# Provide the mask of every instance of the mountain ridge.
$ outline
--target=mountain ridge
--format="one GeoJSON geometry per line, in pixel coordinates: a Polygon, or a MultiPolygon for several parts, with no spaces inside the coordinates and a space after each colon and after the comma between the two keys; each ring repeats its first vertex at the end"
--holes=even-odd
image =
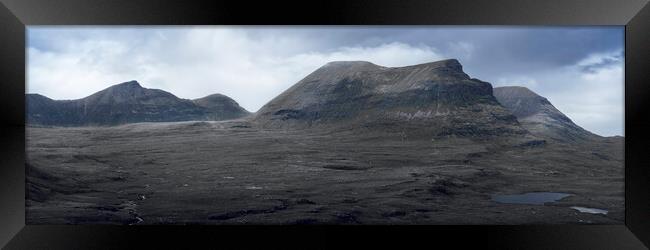
{"type": "Polygon", "coordinates": [[[192,120],[219,120],[239,118],[251,114],[238,105],[234,100],[222,95],[220,101],[225,102],[221,104],[211,103],[203,99],[204,106],[196,104],[194,100],[183,99],[163,90],[143,88],[138,81],[133,80],[110,86],[102,90],[83,98],[70,100],[54,100],[39,94],[26,94],[27,124],[34,125],[69,126],[102,125],[114,125],[137,122],[183,121],[192,120]]]}
{"type": "Polygon", "coordinates": [[[462,64],[456,58],[400,67],[385,67],[366,61],[333,61],[323,65],[274,98],[254,113],[248,112],[232,99],[222,94],[213,94],[194,99],[183,99],[163,90],[145,88],[134,80],[113,85],[83,98],[71,100],[54,100],[40,94],[27,94],[27,124],[63,126],[112,125],[136,122],[145,122],[236,119],[248,116],[248,121],[262,128],[302,129],[307,128],[351,128],[382,129],[388,131],[422,131],[435,136],[490,136],[507,134],[520,136],[527,134],[546,139],[561,141],[578,141],[601,137],[582,128],[553,106],[548,100],[527,88],[519,86],[494,87],[489,83],[471,77],[464,72],[462,64]]]}

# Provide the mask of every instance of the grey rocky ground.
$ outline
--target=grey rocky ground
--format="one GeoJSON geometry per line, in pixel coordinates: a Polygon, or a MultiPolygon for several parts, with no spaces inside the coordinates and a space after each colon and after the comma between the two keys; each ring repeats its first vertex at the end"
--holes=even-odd
{"type": "Polygon", "coordinates": [[[27,224],[312,224],[551,224],[578,223],[623,224],[624,212],[622,139],[605,138],[585,146],[552,142],[543,145],[523,144],[515,140],[477,139],[450,136],[433,138],[400,132],[380,132],[357,129],[339,131],[262,129],[244,120],[213,122],[140,123],[111,127],[44,128],[27,127],[27,224]],[[490,200],[492,194],[513,194],[534,191],[565,192],[574,195],[557,202],[544,205],[500,204],[490,200]],[[576,212],[570,206],[582,206],[610,210],[606,216],[576,212]]]}

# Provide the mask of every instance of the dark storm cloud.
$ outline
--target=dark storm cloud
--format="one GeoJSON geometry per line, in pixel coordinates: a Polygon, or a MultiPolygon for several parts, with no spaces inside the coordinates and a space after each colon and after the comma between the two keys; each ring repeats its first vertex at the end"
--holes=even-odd
{"type": "Polygon", "coordinates": [[[624,36],[622,27],[606,26],[543,27],[473,26],[398,26],[348,27],[332,27],[324,26],[317,29],[309,27],[283,27],[279,29],[248,27],[251,34],[261,37],[271,34],[283,34],[289,36],[297,36],[309,41],[310,49],[321,51],[334,50],[343,46],[361,46],[372,47],[396,41],[414,45],[426,45],[441,51],[445,56],[459,59],[466,69],[486,80],[497,74],[501,75],[508,71],[517,72],[532,70],[543,70],[575,64],[592,53],[622,49],[624,36]],[[460,42],[473,47],[472,52],[467,54],[453,52],[460,42]]]}
{"type": "MultiPolygon", "coordinates": [[[[337,27],[326,27],[316,30],[308,28],[289,28],[281,29],[280,32],[312,38],[324,48],[331,47],[338,47],[353,44],[369,46],[375,46],[382,43],[398,41],[414,44],[424,44],[440,48],[448,47],[451,42],[464,41],[480,44],[485,50],[478,51],[477,54],[487,58],[507,58],[522,61],[536,61],[554,65],[564,65],[574,63],[592,52],[613,49],[622,46],[623,30],[619,27],[606,27],[600,26],[586,27],[582,26],[574,27],[507,27],[497,26],[471,27],[426,26],[422,27],[404,26],[381,26],[370,28],[359,27],[353,30],[337,27]]],[[[266,32],[273,33],[278,31],[268,29],[266,32]]],[[[265,32],[262,28],[259,35],[265,32]]]]}
{"type": "Polygon", "coordinates": [[[422,43],[438,48],[443,51],[449,51],[452,44],[461,41],[472,44],[477,47],[472,54],[471,58],[459,58],[469,65],[480,65],[487,70],[497,67],[500,72],[505,68],[524,68],[528,65],[539,67],[554,67],[570,65],[575,63],[592,53],[598,51],[608,51],[622,47],[623,35],[621,28],[500,28],[486,27],[469,29],[461,28],[443,28],[434,32],[429,32],[425,29],[421,30],[406,31],[396,36],[393,30],[386,32],[389,34],[375,34],[376,37],[388,40],[395,39],[415,44],[422,43]]]}

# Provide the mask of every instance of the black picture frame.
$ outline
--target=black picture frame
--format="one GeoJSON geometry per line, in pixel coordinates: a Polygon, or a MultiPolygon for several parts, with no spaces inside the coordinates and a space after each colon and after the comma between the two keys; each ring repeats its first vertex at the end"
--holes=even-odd
{"type": "Polygon", "coordinates": [[[650,112],[646,100],[650,95],[650,13],[649,0],[594,0],[590,1],[570,0],[520,0],[392,1],[388,0],[336,1],[169,1],[141,0],[124,1],[110,0],[0,0],[0,155],[0,245],[8,249],[76,249],[153,247],[182,248],[202,243],[209,248],[220,248],[227,243],[237,247],[277,245],[282,248],[293,245],[303,248],[318,248],[349,245],[341,240],[356,240],[364,246],[375,245],[408,247],[449,245],[455,248],[467,246],[526,249],[645,249],[650,245],[650,158],[646,154],[650,144],[650,112]],[[430,226],[134,226],[47,226],[25,225],[25,134],[24,130],[25,58],[25,25],[204,25],[222,25],[518,25],[625,25],[625,225],[430,226]]]}

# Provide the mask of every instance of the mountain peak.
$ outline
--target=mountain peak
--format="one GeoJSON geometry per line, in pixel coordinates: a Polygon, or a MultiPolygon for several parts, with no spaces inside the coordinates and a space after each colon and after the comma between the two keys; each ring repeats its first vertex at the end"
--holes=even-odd
{"type": "Polygon", "coordinates": [[[577,125],[569,118],[552,105],[548,99],[536,93],[525,87],[513,86],[499,87],[493,89],[493,94],[502,105],[512,112],[523,126],[535,135],[546,137],[562,141],[580,140],[582,139],[591,138],[595,135],[587,131],[577,125]]]}
{"type": "Polygon", "coordinates": [[[139,82],[135,81],[137,80],[132,80],[130,81],[129,81],[113,85],[113,87],[117,87],[124,88],[122,87],[131,88],[142,88],[142,87],[139,82]]]}
{"type": "Polygon", "coordinates": [[[341,66],[358,65],[376,65],[372,63],[367,61],[331,61],[324,65],[329,66],[341,66]]]}
{"type": "Polygon", "coordinates": [[[460,65],[460,63],[457,59],[453,58],[449,58],[451,59],[446,59],[438,61],[437,62],[439,63],[451,65],[460,65]]]}
{"type": "Polygon", "coordinates": [[[539,95],[526,87],[522,86],[505,86],[501,87],[498,87],[494,89],[499,89],[499,93],[503,95],[516,96],[522,98],[544,98],[539,95]]]}
{"type": "Polygon", "coordinates": [[[26,96],[28,98],[39,98],[48,100],[52,100],[51,99],[43,95],[36,93],[27,93],[26,96]]]}
{"type": "Polygon", "coordinates": [[[231,99],[231,98],[225,95],[218,93],[213,93],[215,94],[211,94],[207,96],[205,96],[201,98],[198,99],[209,99],[226,98],[231,99]]]}
{"type": "Polygon", "coordinates": [[[423,67],[434,68],[438,68],[442,67],[455,69],[461,71],[462,71],[462,66],[460,62],[456,59],[444,59],[446,60],[442,60],[431,62],[408,66],[406,67],[423,67]]]}
{"type": "Polygon", "coordinates": [[[139,99],[145,97],[149,98],[152,96],[158,96],[172,99],[177,98],[171,94],[163,91],[143,88],[137,81],[133,80],[113,85],[107,88],[82,99],[87,102],[96,102],[105,104],[114,103],[134,103],[139,102],[139,99]]]}
{"type": "Polygon", "coordinates": [[[367,61],[332,61],[327,63],[318,69],[327,71],[338,70],[355,71],[359,71],[378,70],[386,68],[367,61]]]}
{"type": "Polygon", "coordinates": [[[526,87],[518,86],[506,86],[504,87],[498,87],[493,89],[493,94],[501,104],[510,109],[514,115],[521,119],[538,113],[542,110],[550,109],[555,110],[553,106],[546,98],[539,95],[526,87]]]}
{"type": "Polygon", "coordinates": [[[453,69],[458,71],[462,71],[462,66],[460,62],[456,59],[448,59],[430,62],[412,65],[400,67],[387,67],[378,65],[371,62],[365,61],[333,61],[329,62],[323,66],[323,68],[334,67],[352,67],[357,69],[361,68],[374,69],[402,68],[428,68],[432,69],[437,68],[448,68],[453,69]]]}
{"type": "Polygon", "coordinates": [[[236,101],[229,97],[225,95],[216,93],[200,98],[192,100],[193,103],[201,107],[207,108],[218,111],[224,114],[231,114],[232,117],[245,115],[250,113],[239,105],[236,101]]]}

